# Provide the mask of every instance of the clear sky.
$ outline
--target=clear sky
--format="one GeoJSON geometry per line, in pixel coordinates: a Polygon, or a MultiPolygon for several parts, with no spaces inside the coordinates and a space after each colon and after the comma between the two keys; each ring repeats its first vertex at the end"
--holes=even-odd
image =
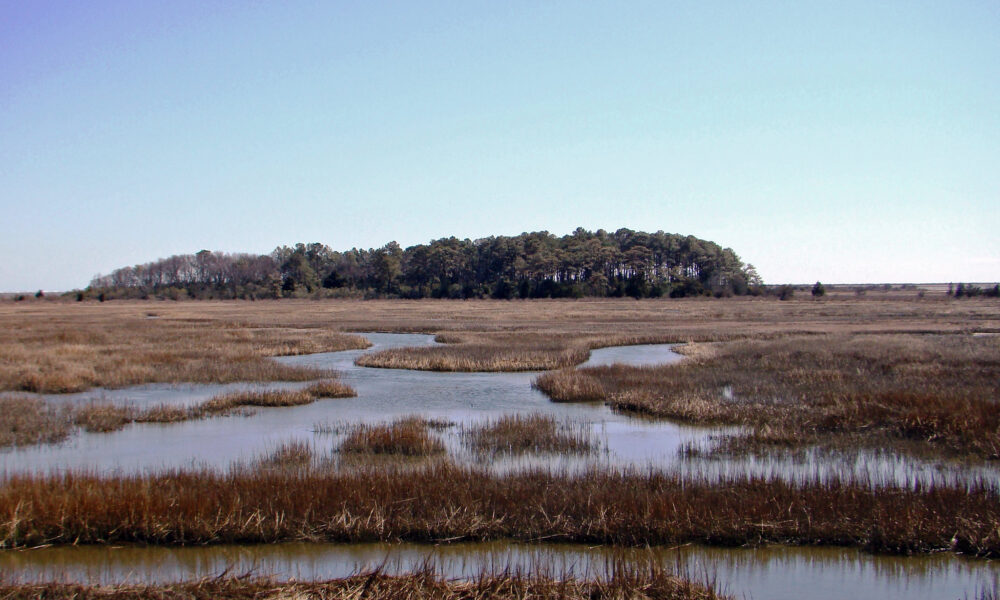
{"type": "Polygon", "coordinates": [[[1000,272],[1000,1],[670,2],[506,1],[400,2],[149,0],[93,1],[0,0],[0,291],[63,290],[85,286],[96,273],[200,249],[267,253],[277,245],[318,241],[337,249],[378,247],[393,239],[406,246],[452,235],[465,239],[543,229],[562,236],[577,227],[690,233],[732,248],[770,283],[996,281],[1000,272]]]}

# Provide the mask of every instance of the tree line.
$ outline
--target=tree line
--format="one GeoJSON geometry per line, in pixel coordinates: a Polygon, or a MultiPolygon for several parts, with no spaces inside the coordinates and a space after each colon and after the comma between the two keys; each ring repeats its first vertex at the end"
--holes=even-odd
{"type": "Polygon", "coordinates": [[[651,233],[622,229],[610,233],[602,229],[592,232],[579,227],[571,234],[558,237],[546,231],[475,239],[442,238],[403,249],[395,241],[378,248],[335,251],[320,242],[279,247],[267,255],[202,251],[123,268],[96,277],[81,295],[105,298],[242,298],[323,297],[404,298],[535,298],[631,296],[642,297],[713,295],[717,296],[759,293],[763,283],[752,265],[744,264],[733,250],[699,238],[661,232],[651,233]]]}

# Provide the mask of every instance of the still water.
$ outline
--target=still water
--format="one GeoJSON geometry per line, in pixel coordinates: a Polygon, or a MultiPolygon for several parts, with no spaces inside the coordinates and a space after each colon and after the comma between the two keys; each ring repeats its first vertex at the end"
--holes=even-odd
{"type": "MultiPolygon", "coordinates": [[[[877,484],[986,481],[1000,488],[1000,474],[989,466],[921,461],[892,455],[877,456],[864,452],[843,456],[785,458],[753,457],[724,460],[684,457],[679,451],[687,445],[703,446],[724,430],[687,426],[617,414],[601,403],[555,404],[530,386],[537,373],[450,373],[357,367],[353,361],[363,353],[391,348],[435,345],[433,335],[372,333],[364,334],[373,344],[369,349],[275,358],[282,363],[336,370],[358,392],[355,398],[321,400],[306,406],[257,409],[251,417],[232,416],[170,424],[134,424],[114,433],[78,433],[64,443],[0,451],[0,472],[42,472],[84,468],[97,473],[150,471],[189,467],[227,468],[234,463],[251,461],[291,440],[308,442],[319,456],[331,455],[340,438],[322,432],[346,423],[382,422],[413,414],[454,422],[457,426],[437,433],[449,448],[452,460],[500,469],[542,466],[571,471],[598,466],[609,466],[662,469],[700,477],[742,476],[748,474],[804,480],[853,477],[877,484]],[[550,415],[590,431],[601,450],[584,456],[538,455],[488,461],[463,451],[458,434],[464,426],[512,413],[550,415]]],[[[304,387],[306,383],[278,383],[262,384],[154,384],[114,390],[98,389],[76,394],[44,396],[52,403],[82,403],[96,400],[146,406],[165,404],[186,406],[198,403],[220,393],[253,387],[267,389],[304,387]]],[[[595,350],[584,366],[613,364],[653,365],[675,362],[682,358],[669,344],[614,347],[595,350]]]]}
{"type": "Polygon", "coordinates": [[[714,582],[719,590],[740,597],[775,600],[792,599],[959,599],[997,586],[1000,564],[981,560],[968,560],[948,554],[901,558],[866,555],[855,550],[832,548],[798,548],[779,546],[751,549],[718,549],[690,545],[677,548],[621,549],[564,544],[524,544],[496,542],[437,546],[410,544],[321,544],[299,543],[263,545],[191,547],[98,546],[90,547],[57,547],[18,551],[0,551],[0,577],[20,581],[67,581],[95,583],[180,581],[221,575],[265,574],[280,580],[322,580],[341,577],[380,567],[388,574],[411,572],[429,564],[441,575],[450,578],[472,577],[484,571],[514,571],[606,578],[617,564],[659,565],[700,582],[714,582]]]}
{"type": "MultiPolygon", "coordinates": [[[[413,334],[365,334],[373,344],[371,349],[278,358],[280,362],[338,370],[343,381],[357,390],[357,398],[321,400],[307,406],[260,409],[251,417],[224,417],[173,424],[132,425],[119,432],[96,434],[81,433],[61,444],[0,451],[0,469],[9,472],[43,472],[82,468],[94,472],[146,472],[179,467],[227,468],[236,462],[253,460],[289,440],[308,441],[319,455],[331,454],[339,437],[322,432],[326,425],[386,421],[413,414],[457,423],[440,432],[454,459],[497,469],[542,465],[565,470],[602,465],[660,469],[707,477],[754,473],[786,478],[865,477],[878,482],[1000,480],[994,468],[923,462],[906,458],[865,455],[838,458],[710,460],[686,458],[678,451],[687,444],[704,444],[720,430],[657,422],[614,413],[601,403],[555,404],[529,385],[537,373],[448,373],[360,368],[353,361],[362,353],[389,348],[434,345],[433,336],[413,334]],[[460,428],[511,413],[543,413],[589,428],[603,450],[584,457],[540,456],[487,462],[463,452],[459,437],[460,428]]],[[[870,556],[853,550],[818,548],[717,549],[688,546],[672,550],[617,550],[571,545],[530,545],[497,543],[438,546],[395,544],[288,544],[253,546],[165,547],[62,547],[0,552],[2,578],[107,582],[168,581],[247,572],[284,578],[321,579],[342,576],[382,564],[391,572],[405,572],[430,560],[443,575],[459,577],[477,573],[484,568],[540,570],[586,576],[603,575],[616,560],[651,561],[677,568],[696,579],[713,579],[728,593],[747,598],[972,598],[980,589],[996,587],[1000,573],[997,563],[945,554],[907,558],[870,556]]],[[[297,388],[305,383],[275,383],[260,385],[149,385],[47,397],[50,402],[79,403],[96,399],[139,406],[161,404],[192,405],[225,391],[249,388],[297,388]]],[[[616,363],[651,365],[681,360],[668,344],[595,349],[585,366],[616,363]]]]}

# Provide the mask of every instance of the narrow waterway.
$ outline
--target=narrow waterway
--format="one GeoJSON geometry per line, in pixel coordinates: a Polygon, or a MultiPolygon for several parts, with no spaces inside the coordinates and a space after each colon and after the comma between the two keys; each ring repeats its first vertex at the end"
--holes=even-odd
{"type": "MultiPolygon", "coordinates": [[[[755,456],[723,460],[685,456],[679,451],[687,445],[704,446],[723,430],[689,426],[617,414],[601,403],[553,403],[530,385],[538,373],[450,373],[357,367],[353,361],[363,353],[392,348],[435,345],[433,335],[366,333],[373,346],[368,349],[275,358],[282,363],[338,370],[343,381],[358,391],[355,398],[321,400],[306,406],[255,409],[255,415],[220,417],[170,424],[134,424],[112,433],[78,433],[63,443],[0,451],[0,472],[45,472],[81,469],[101,473],[147,472],[175,468],[200,467],[224,469],[237,462],[249,462],[292,440],[309,443],[318,457],[332,455],[340,438],[327,432],[347,424],[383,422],[413,414],[453,423],[457,426],[437,433],[449,448],[451,460],[503,470],[540,466],[569,471],[605,466],[668,470],[693,476],[715,478],[750,474],[804,480],[847,477],[879,484],[950,483],[984,480],[1000,488],[1000,475],[994,467],[948,462],[927,462],[906,457],[860,452],[845,456],[805,454],[793,459],[755,456]],[[513,413],[549,415],[588,430],[601,450],[585,455],[529,455],[483,459],[464,450],[459,434],[463,427],[513,413]]],[[[77,394],[43,396],[48,402],[68,404],[101,401],[130,404],[140,407],[161,404],[190,406],[220,393],[249,388],[299,388],[309,384],[280,382],[267,384],[153,384],[114,390],[97,389],[77,394]]],[[[638,365],[666,364],[683,359],[667,344],[602,348],[594,351],[583,367],[619,363],[638,365]]]]}
{"type": "MultiPolygon", "coordinates": [[[[250,417],[230,416],[172,424],[134,424],[118,432],[74,435],[66,443],[0,451],[0,469],[9,472],[44,472],[80,469],[101,473],[150,472],[168,468],[201,467],[224,469],[238,462],[252,461],[290,440],[307,441],[320,456],[334,456],[339,436],[323,432],[349,423],[384,422],[413,414],[452,422],[456,425],[434,433],[445,441],[451,460],[499,469],[544,466],[564,470],[601,466],[652,468],[710,478],[751,473],[793,479],[864,477],[874,484],[940,481],[1000,480],[995,468],[860,453],[847,457],[807,455],[798,459],[711,460],[686,457],[680,450],[687,444],[704,444],[721,430],[680,425],[617,414],[601,403],[555,404],[530,386],[537,373],[445,373],[356,367],[354,361],[361,353],[397,347],[434,345],[433,336],[413,334],[364,334],[374,343],[371,349],[277,358],[281,362],[336,370],[357,392],[357,398],[321,400],[306,406],[260,409],[250,417]],[[531,455],[516,458],[476,457],[461,446],[461,428],[512,413],[542,413],[586,428],[600,445],[601,451],[579,456],[531,455]]],[[[283,578],[326,579],[384,565],[389,572],[406,572],[429,561],[443,574],[453,578],[476,574],[485,569],[517,569],[589,576],[605,575],[614,563],[656,561],[699,580],[711,579],[738,598],[971,598],[982,588],[997,587],[1000,570],[995,562],[965,559],[949,553],[917,557],[878,557],[846,549],[785,547],[726,549],[685,546],[678,549],[628,550],[572,545],[532,545],[492,543],[437,546],[402,544],[296,544],[190,547],[65,547],[0,551],[0,577],[21,581],[160,582],[246,572],[283,578]]],[[[52,403],[78,403],[98,400],[143,406],[159,404],[192,405],[222,392],[250,388],[296,388],[305,383],[210,385],[151,385],[46,397],[52,403]]],[[[681,360],[668,344],[595,349],[585,366],[619,363],[650,365],[681,360]]]]}
{"type": "Polygon", "coordinates": [[[342,577],[379,567],[389,574],[407,573],[429,564],[447,578],[473,577],[484,571],[542,572],[558,576],[607,577],[618,564],[645,565],[656,564],[697,581],[714,582],[718,589],[739,598],[778,600],[890,599],[927,600],[971,598],[980,590],[996,588],[1000,575],[1000,563],[965,559],[949,554],[902,558],[865,555],[855,550],[833,548],[769,547],[753,549],[721,549],[687,545],[678,548],[622,549],[563,544],[533,545],[496,542],[437,546],[409,544],[356,544],[348,545],[299,543],[243,546],[165,547],[122,546],[58,547],[18,551],[0,551],[0,578],[19,581],[67,581],[97,583],[162,583],[228,575],[268,575],[280,580],[314,581],[342,577]]]}

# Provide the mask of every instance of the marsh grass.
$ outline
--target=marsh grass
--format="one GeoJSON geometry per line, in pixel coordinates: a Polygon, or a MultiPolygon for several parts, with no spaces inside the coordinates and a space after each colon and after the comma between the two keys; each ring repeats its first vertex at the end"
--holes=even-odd
{"type": "Polygon", "coordinates": [[[571,369],[562,369],[541,374],[532,383],[532,387],[545,393],[554,402],[594,402],[606,400],[608,395],[608,391],[600,379],[589,374],[587,370],[579,371],[571,369]]]}
{"type": "Polygon", "coordinates": [[[307,468],[312,465],[315,458],[315,453],[312,447],[308,442],[301,440],[290,440],[281,443],[274,449],[255,463],[256,468],[273,469],[300,469],[307,468]]]}
{"type": "Polygon", "coordinates": [[[327,379],[309,385],[303,391],[311,396],[315,399],[328,398],[341,398],[356,397],[356,392],[349,386],[333,379],[327,379]]]}
{"type": "Polygon", "coordinates": [[[288,407],[309,404],[315,401],[316,397],[305,389],[297,390],[278,390],[255,389],[251,390],[240,390],[218,395],[202,403],[193,409],[194,414],[224,414],[234,409],[242,407],[288,407]]]}
{"type": "Polygon", "coordinates": [[[462,441],[475,453],[488,455],[503,454],[548,453],[584,454],[596,451],[598,445],[586,424],[561,422],[550,416],[535,414],[531,415],[506,415],[487,422],[464,427],[461,432],[462,441]]]}
{"type": "Polygon", "coordinates": [[[280,323],[254,324],[239,321],[236,314],[229,318],[212,318],[196,308],[177,310],[160,310],[158,319],[148,319],[140,305],[100,308],[52,303],[21,311],[0,305],[0,390],[58,393],[76,392],[99,386],[113,388],[146,383],[171,382],[229,383],[243,381],[304,381],[325,376],[322,370],[283,365],[269,358],[275,356],[363,348],[369,345],[363,338],[315,326],[287,326],[280,323]]]}
{"type": "Polygon", "coordinates": [[[15,446],[23,446],[44,443],[57,443],[66,439],[72,431],[72,427],[64,411],[39,399],[20,395],[0,396],[0,426],[0,447],[15,446]]]}
{"type": "Polygon", "coordinates": [[[371,600],[484,600],[490,598],[504,600],[621,600],[627,598],[658,600],[712,600],[721,599],[712,586],[691,581],[654,565],[633,565],[619,564],[609,577],[590,579],[545,574],[545,565],[540,566],[541,574],[530,575],[517,572],[487,570],[466,579],[458,580],[438,575],[432,566],[425,566],[412,573],[403,575],[387,575],[376,570],[344,578],[320,582],[276,581],[267,578],[226,576],[184,583],[153,585],[122,584],[110,586],[90,586],[70,583],[0,584],[0,597],[11,600],[46,598],[52,600],[125,600],[155,598],[162,600],[218,599],[223,600],[271,599],[304,600],[366,599],[371,600]]]}
{"type": "MultiPolygon", "coordinates": [[[[218,395],[196,405],[188,407],[161,404],[139,409],[133,405],[101,401],[93,401],[79,407],[56,410],[42,400],[24,398],[31,410],[17,408],[13,414],[24,415],[13,419],[9,417],[0,419],[12,431],[25,431],[28,423],[37,433],[29,435],[21,433],[21,444],[63,441],[74,425],[92,433],[117,431],[132,423],[171,423],[238,414],[249,416],[255,413],[245,409],[298,406],[309,404],[319,399],[353,397],[356,393],[349,386],[328,378],[298,390],[277,390],[257,389],[241,390],[218,395]],[[63,433],[46,436],[44,429],[63,433]]],[[[8,398],[0,398],[0,402],[6,402],[8,398]]]]}
{"type": "Polygon", "coordinates": [[[456,370],[554,369],[578,364],[586,349],[631,343],[724,341],[817,333],[1000,333],[1000,302],[982,297],[953,302],[941,293],[939,298],[919,298],[916,292],[873,293],[863,297],[829,292],[821,303],[800,297],[784,302],[761,298],[658,300],[602,299],[517,302],[497,301],[417,301],[285,300],[270,302],[215,301],[181,302],[117,301],[104,303],[50,302],[0,302],[0,390],[52,392],[80,391],[95,386],[114,387],[159,382],[303,381],[323,376],[314,370],[283,366],[267,357],[367,347],[367,341],[342,331],[438,332],[452,346],[364,361],[384,360],[386,366],[456,370]],[[159,318],[146,318],[151,311],[159,318]]]}
{"type": "Polygon", "coordinates": [[[436,371],[490,372],[503,371],[508,372],[559,369],[573,366],[587,360],[591,349],[609,346],[667,341],[663,336],[585,335],[551,334],[546,335],[523,332],[517,334],[495,333],[461,334],[451,333],[437,334],[436,340],[446,345],[439,346],[391,349],[362,355],[354,361],[359,366],[383,368],[394,368],[436,371]]]}
{"type": "Polygon", "coordinates": [[[327,469],[235,469],[227,473],[206,470],[108,476],[74,472],[46,475],[8,475],[0,488],[0,547],[21,547],[47,544],[134,543],[166,544],[259,543],[300,540],[337,542],[477,540],[541,540],[634,546],[688,543],[735,546],[775,543],[851,546],[878,552],[903,554],[947,550],[982,556],[1000,556],[1000,495],[981,483],[897,486],[850,480],[791,482],[744,476],[708,480],[665,473],[604,468],[573,475],[542,470],[497,474],[485,469],[433,463],[423,467],[395,468],[380,465],[343,471],[327,469]]]}
{"type": "Polygon", "coordinates": [[[725,343],[679,364],[660,367],[631,367],[619,365],[545,374],[537,378],[534,385],[557,400],[591,399],[590,390],[599,391],[614,409],[697,424],[743,426],[748,433],[722,443],[725,452],[734,453],[817,444],[894,444],[903,449],[922,444],[929,452],[1000,459],[1000,339],[988,336],[945,335],[824,335],[725,343]]]}
{"type": "Polygon", "coordinates": [[[133,406],[94,401],[73,410],[73,424],[89,432],[107,432],[119,430],[136,419],[138,412],[133,406]]]}
{"type": "Polygon", "coordinates": [[[350,455],[385,455],[415,457],[424,457],[444,454],[446,450],[443,443],[429,433],[430,425],[425,419],[418,417],[407,417],[390,423],[378,424],[355,424],[349,427],[345,437],[338,447],[339,453],[350,455]]]}

